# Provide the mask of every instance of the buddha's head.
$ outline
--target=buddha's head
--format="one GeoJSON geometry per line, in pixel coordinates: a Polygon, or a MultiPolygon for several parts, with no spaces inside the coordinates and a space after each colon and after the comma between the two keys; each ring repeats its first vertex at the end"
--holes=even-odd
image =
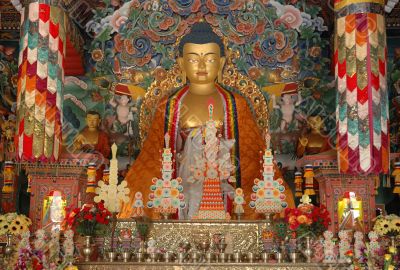
{"type": "Polygon", "coordinates": [[[92,131],[97,130],[99,126],[101,121],[101,117],[99,113],[95,111],[88,111],[86,117],[86,122],[88,129],[92,131]]]}
{"type": "Polygon", "coordinates": [[[222,40],[218,35],[213,32],[209,24],[204,22],[200,22],[193,25],[191,32],[184,36],[180,42],[178,49],[179,49],[179,54],[178,63],[184,76],[193,84],[207,84],[214,83],[217,77],[222,75],[222,70],[225,63],[225,52],[222,40]]]}
{"type": "Polygon", "coordinates": [[[308,123],[312,131],[321,132],[324,126],[323,119],[322,120],[321,116],[309,116],[308,119],[308,123]]]}

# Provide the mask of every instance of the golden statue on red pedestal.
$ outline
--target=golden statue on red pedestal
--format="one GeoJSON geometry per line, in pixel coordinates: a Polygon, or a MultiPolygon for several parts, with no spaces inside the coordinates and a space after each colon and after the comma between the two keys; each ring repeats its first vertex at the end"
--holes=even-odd
{"type": "MultiPolygon", "coordinates": [[[[232,156],[232,162],[236,169],[233,176],[237,179],[232,187],[230,183],[222,184],[226,211],[230,213],[233,207],[234,187],[241,187],[246,196],[250,196],[254,179],[260,175],[260,165],[259,161],[260,153],[265,147],[261,132],[265,127],[265,123],[268,116],[266,103],[257,87],[245,77],[236,71],[230,62],[224,71],[224,66],[227,61],[225,48],[221,39],[207,23],[196,23],[193,27],[191,32],[180,40],[178,61],[180,72],[173,68],[165,81],[158,82],[148,91],[143,104],[141,117],[142,137],[146,137],[140,154],[130,169],[126,177],[131,193],[131,201],[123,205],[120,216],[124,218],[132,216],[132,206],[134,202],[134,193],[140,191],[147,200],[150,191],[151,179],[155,177],[161,177],[159,152],[164,146],[164,136],[167,132],[171,137],[170,144],[172,149],[176,154],[176,174],[183,179],[185,199],[191,199],[191,203],[187,204],[188,209],[199,207],[202,194],[202,183],[197,181],[191,182],[187,181],[195,172],[191,170],[192,160],[203,138],[204,127],[209,117],[208,106],[211,102],[215,106],[213,119],[220,122],[219,133],[222,141],[234,140],[234,144],[230,152],[232,156]],[[243,90],[241,94],[231,92],[225,89],[221,85],[243,90]],[[247,101],[243,96],[249,97],[249,101],[252,105],[257,116],[256,122],[247,101]],[[151,106],[156,108],[153,120],[149,126],[151,111],[151,106]],[[243,89],[243,82],[247,84],[243,89]]],[[[284,183],[287,201],[289,206],[294,206],[293,195],[286,183],[284,183]]],[[[244,219],[255,219],[255,215],[246,204],[244,219]]],[[[146,209],[146,215],[156,219],[156,214],[146,209]]],[[[250,197],[245,199],[250,202],[250,197]]]]}

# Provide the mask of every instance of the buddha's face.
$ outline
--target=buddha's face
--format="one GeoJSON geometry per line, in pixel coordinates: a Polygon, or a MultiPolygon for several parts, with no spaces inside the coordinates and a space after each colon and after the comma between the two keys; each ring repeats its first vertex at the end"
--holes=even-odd
{"type": "Polygon", "coordinates": [[[223,67],[225,62],[225,58],[220,56],[220,47],[216,43],[198,44],[190,43],[186,43],[183,48],[183,57],[178,58],[178,63],[181,69],[185,71],[188,79],[190,83],[199,84],[204,84],[213,83],[217,77],[219,72],[223,67]]]}
{"type": "Polygon", "coordinates": [[[319,131],[321,130],[323,126],[323,122],[321,117],[320,116],[316,116],[314,117],[309,117],[308,120],[310,128],[314,130],[319,131]]]}
{"type": "Polygon", "coordinates": [[[88,114],[86,117],[86,122],[89,129],[90,130],[95,130],[97,129],[99,125],[101,120],[99,116],[100,115],[94,114],[88,114]]]}

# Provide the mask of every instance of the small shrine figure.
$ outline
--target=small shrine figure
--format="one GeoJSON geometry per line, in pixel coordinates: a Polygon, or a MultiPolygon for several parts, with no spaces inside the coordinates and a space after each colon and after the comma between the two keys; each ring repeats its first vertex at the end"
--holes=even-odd
{"type": "Polygon", "coordinates": [[[363,220],[362,213],[363,215],[362,206],[362,201],[356,197],[355,192],[345,192],[343,199],[338,202],[339,230],[353,230],[355,229],[359,231],[363,231],[363,220]]]}
{"type": "Polygon", "coordinates": [[[114,121],[112,126],[114,131],[121,131],[126,135],[131,134],[132,132],[132,125],[131,123],[134,119],[133,109],[132,108],[134,104],[131,102],[131,98],[129,96],[125,95],[121,95],[117,100],[115,97],[110,100],[110,105],[116,108],[117,120],[118,121],[114,121]]]}
{"type": "MultiPolygon", "coordinates": [[[[292,124],[293,123],[296,107],[300,105],[302,101],[302,99],[301,95],[297,93],[297,87],[292,89],[291,90],[292,86],[291,88],[287,88],[283,93],[282,91],[281,99],[282,101],[279,105],[276,101],[276,96],[272,95],[273,108],[276,109],[280,110],[282,117],[280,127],[280,131],[283,132],[287,131],[292,124]],[[298,96],[296,97],[298,97],[297,101],[295,102],[293,98],[294,97],[298,96]]],[[[293,127],[296,128],[296,125],[293,127]]]]}
{"type": "Polygon", "coordinates": [[[339,245],[339,263],[344,263],[347,261],[346,252],[348,252],[350,249],[351,248],[349,231],[341,230],[338,234],[340,240],[339,245]]]}
{"type": "Polygon", "coordinates": [[[331,149],[327,135],[324,134],[323,130],[324,126],[323,119],[319,116],[310,116],[307,120],[308,125],[310,129],[309,132],[300,137],[297,147],[297,157],[301,157],[305,155],[312,155],[320,153],[327,151],[331,149]]]}
{"type": "Polygon", "coordinates": [[[363,252],[362,252],[366,247],[366,246],[364,242],[364,236],[362,232],[358,231],[357,230],[354,234],[354,240],[355,238],[354,245],[354,250],[355,258],[359,260],[362,256],[363,252]]]}
{"type": "Polygon", "coordinates": [[[333,240],[332,241],[333,235],[334,234],[330,231],[326,231],[323,233],[324,239],[324,256],[323,263],[336,263],[337,260],[336,255],[335,248],[335,244],[333,240]]]}
{"type": "Polygon", "coordinates": [[[84,128],[74,140],[72,149],[74,153],[81,151],[89,153],[101,153],[104,158],[108,158],[110,154],[110,145],[108,135],[104,132],[99,129],[101,121],[101,117],[99,113],[95,111],[88,111],[86,117],[86,121],[87,127],[84,128]]]}

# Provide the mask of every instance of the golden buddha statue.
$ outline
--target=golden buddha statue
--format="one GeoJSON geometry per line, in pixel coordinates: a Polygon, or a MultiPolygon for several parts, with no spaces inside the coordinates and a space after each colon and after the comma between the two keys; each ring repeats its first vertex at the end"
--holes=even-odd
{"type": "Polygon", "coordinates": [[[110,145],[108,135],[104,132],[99,129],[101,121],[101,117],[99,113],[95,111],[88,111],[86,117],[86,126],[75,138],[73,142],[73,152],[75,153],[80,151],[92,153],[101,153],[104,158],[108,158],[110,154],[110,145]]]}
{"type": "MultiPolygon", "coordinates": [[[[179,219],[191,218],[198,209],[203,191],[201,182],[191,181],[193,172],[192,166],[196,155],[204,142],[202,136],[205,124],[209,118],[208,106],[211,102],[214,106],[213,119],[219,123],[218,127],[221,138],[221,144],[227,145],[236,167],[235,175],[236,183],[222,182],[221,187],[224,193],[226,211],[232,214],[234,187],[241,187],[245,195],[245,201],[250,201],[254,179],[261,176],[260,154],[265,148],[264,141],[262,137],[245,98],[238,94],[225,90],[221,85],[223,70],[225,62],[225,49],[221,39],[207,23],[201,22],[193,25],[191,32],[182,38],[179,45],[179,57],[177,61],[181,70],[184,86],[163,99],[158,103],[154,118],[138,157],[131,167],[126,177],[130,191],[131,202],[123,204],[119,218],[128,218],[132,216],[132,206],[135,199],[134,194],[138,191],[142,193],[144,198],[148,198],[152,177],[161,178],[161,169],[160,151],[164,146],[164,136],[167,132],[170,136],[169,144],[175,155],[175,174],[183,179],[182,185],[187,207],[184,213],[179,213],[179,219]]],[[[286,199],[290,208],[294,206],[293,195],[287,184],[284,182],[286,199]]],[[[256,219],[256,214],[245,204],[244,219],[256,219]]],[[[146,215],[152,218],[157,218],[156,214],[149,209],[145,209],[146,215]]],[[[281,173],[277,170],[276,174],[281,173]]]]}
{"type": "Polygon", "coordinates": [[[307,122],[310,129],[309,132],[299,138],[299,141],[297,147],[297,157],[301,157],[304,155],[312,155],[321,153],[327,151],[331,149],[328,137],[324,134],[323,129],[324,125],[323,120],[320,116],[310,116],[307,118],[307,122]]]}

